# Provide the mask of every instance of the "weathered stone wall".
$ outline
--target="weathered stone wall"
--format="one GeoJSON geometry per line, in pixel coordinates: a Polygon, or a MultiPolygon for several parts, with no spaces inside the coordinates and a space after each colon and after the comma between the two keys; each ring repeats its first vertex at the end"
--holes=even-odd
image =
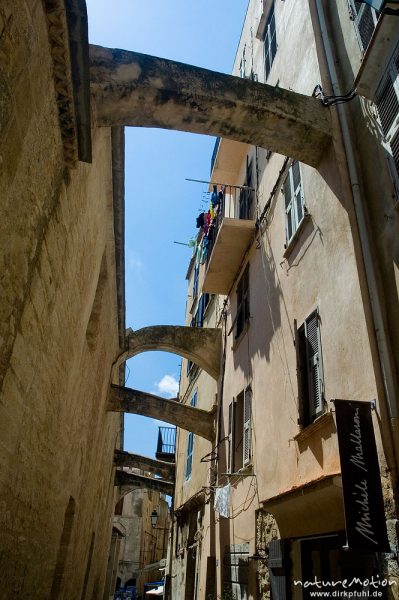
{"type": "Polygon", "coordinates": [[[117,317],[110,129],[95,131],[93,137],[93,163],[69,172],[65,170],[45,15],[41,1],[5,0],[0,6],[0,195],[1,199],[0,246],[1,297],[0,306],[0,532],[0,598],[80,598],[84,588],[86,598],[101,598],[104,582],[114,496],[112,459],[119,432],[119,417],[106,411],[106,398],[111,364],[118,352],[118,321],[117,317]]]}

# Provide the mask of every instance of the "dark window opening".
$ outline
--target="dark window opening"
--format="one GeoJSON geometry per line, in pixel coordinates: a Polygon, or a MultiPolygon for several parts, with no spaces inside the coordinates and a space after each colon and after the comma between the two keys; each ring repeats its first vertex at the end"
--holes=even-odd
{"type": "Polygon", "coordinates": [[[248,220],[253,218],[254,191],[253,188],[253,166],[252,161],[248,162],[248,156],[247,159],[246,176],[245,180],[244,187],[240,189],[239,204],[239,218],[248,220]]]}
{"type": "Polygon", "coordinates": [[[249,265],[247,265],[243,274],[237,286],[237,305],[236,324],[236,328],[235,337],[238,338],[243,331],[245,326],[249,320],[249,265]]]}
{"type": "Polygon", "coordinates": [[[276,54],[277,48],[276,30],[275,17],[275,5],[274,0],[273,1],[266,24],[265,28],[264,37],[264,49],[265,71],[265,81],[267,81],[276,54]]]}

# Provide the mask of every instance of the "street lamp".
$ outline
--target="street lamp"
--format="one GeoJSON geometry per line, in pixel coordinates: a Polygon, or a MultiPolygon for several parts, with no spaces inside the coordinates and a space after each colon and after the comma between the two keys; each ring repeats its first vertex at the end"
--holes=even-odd
{"type": "Polygon", "coordinates": [[[150,521],[151,519],[151,525],[153,529],[156,529],[156,527],[158,520],[159,517],[157,511],[155,510],[153,510],[151,514],[150,521]]]}
{"type": "Polygon", "coordinates": [[[168,526],[164,527],[157,527],[157,524],[159,517],[157,510],[153,510],[150,516],[151,523],[152,529],[161,530],[168,530],[169,528],[168,526]]]}

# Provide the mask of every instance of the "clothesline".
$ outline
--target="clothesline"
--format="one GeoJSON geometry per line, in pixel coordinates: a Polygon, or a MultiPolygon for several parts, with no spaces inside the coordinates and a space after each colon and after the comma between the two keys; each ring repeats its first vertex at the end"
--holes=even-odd
{"type": "Polygon", "coordinates": [[[253,188],[249,186],[242,185],[240,186],[227,184],[223,183],[219,183],[211,181],[200,180],[188,178],[184,179],[187,181],[200,183],[204,184],[220,186],[224,186],[226,188],[243,189],[247,189],[251,191],[255,191],[255,188],[253,188]]]}

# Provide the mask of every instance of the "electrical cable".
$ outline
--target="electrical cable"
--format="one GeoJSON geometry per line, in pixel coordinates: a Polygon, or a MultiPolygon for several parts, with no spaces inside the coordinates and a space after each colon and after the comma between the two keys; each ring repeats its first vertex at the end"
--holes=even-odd
{"type": "Polygon", "coordinates": [[[325,95],[321,85],[319,83],[314,89],[312,96],[316,98],[320,98],[323,105],[327,107],[348,102],[352,100],[357,96],[357,92],[355,88],[352,88],[347,94],[334,96],[334,95],[329,96],[325,95]]]}

